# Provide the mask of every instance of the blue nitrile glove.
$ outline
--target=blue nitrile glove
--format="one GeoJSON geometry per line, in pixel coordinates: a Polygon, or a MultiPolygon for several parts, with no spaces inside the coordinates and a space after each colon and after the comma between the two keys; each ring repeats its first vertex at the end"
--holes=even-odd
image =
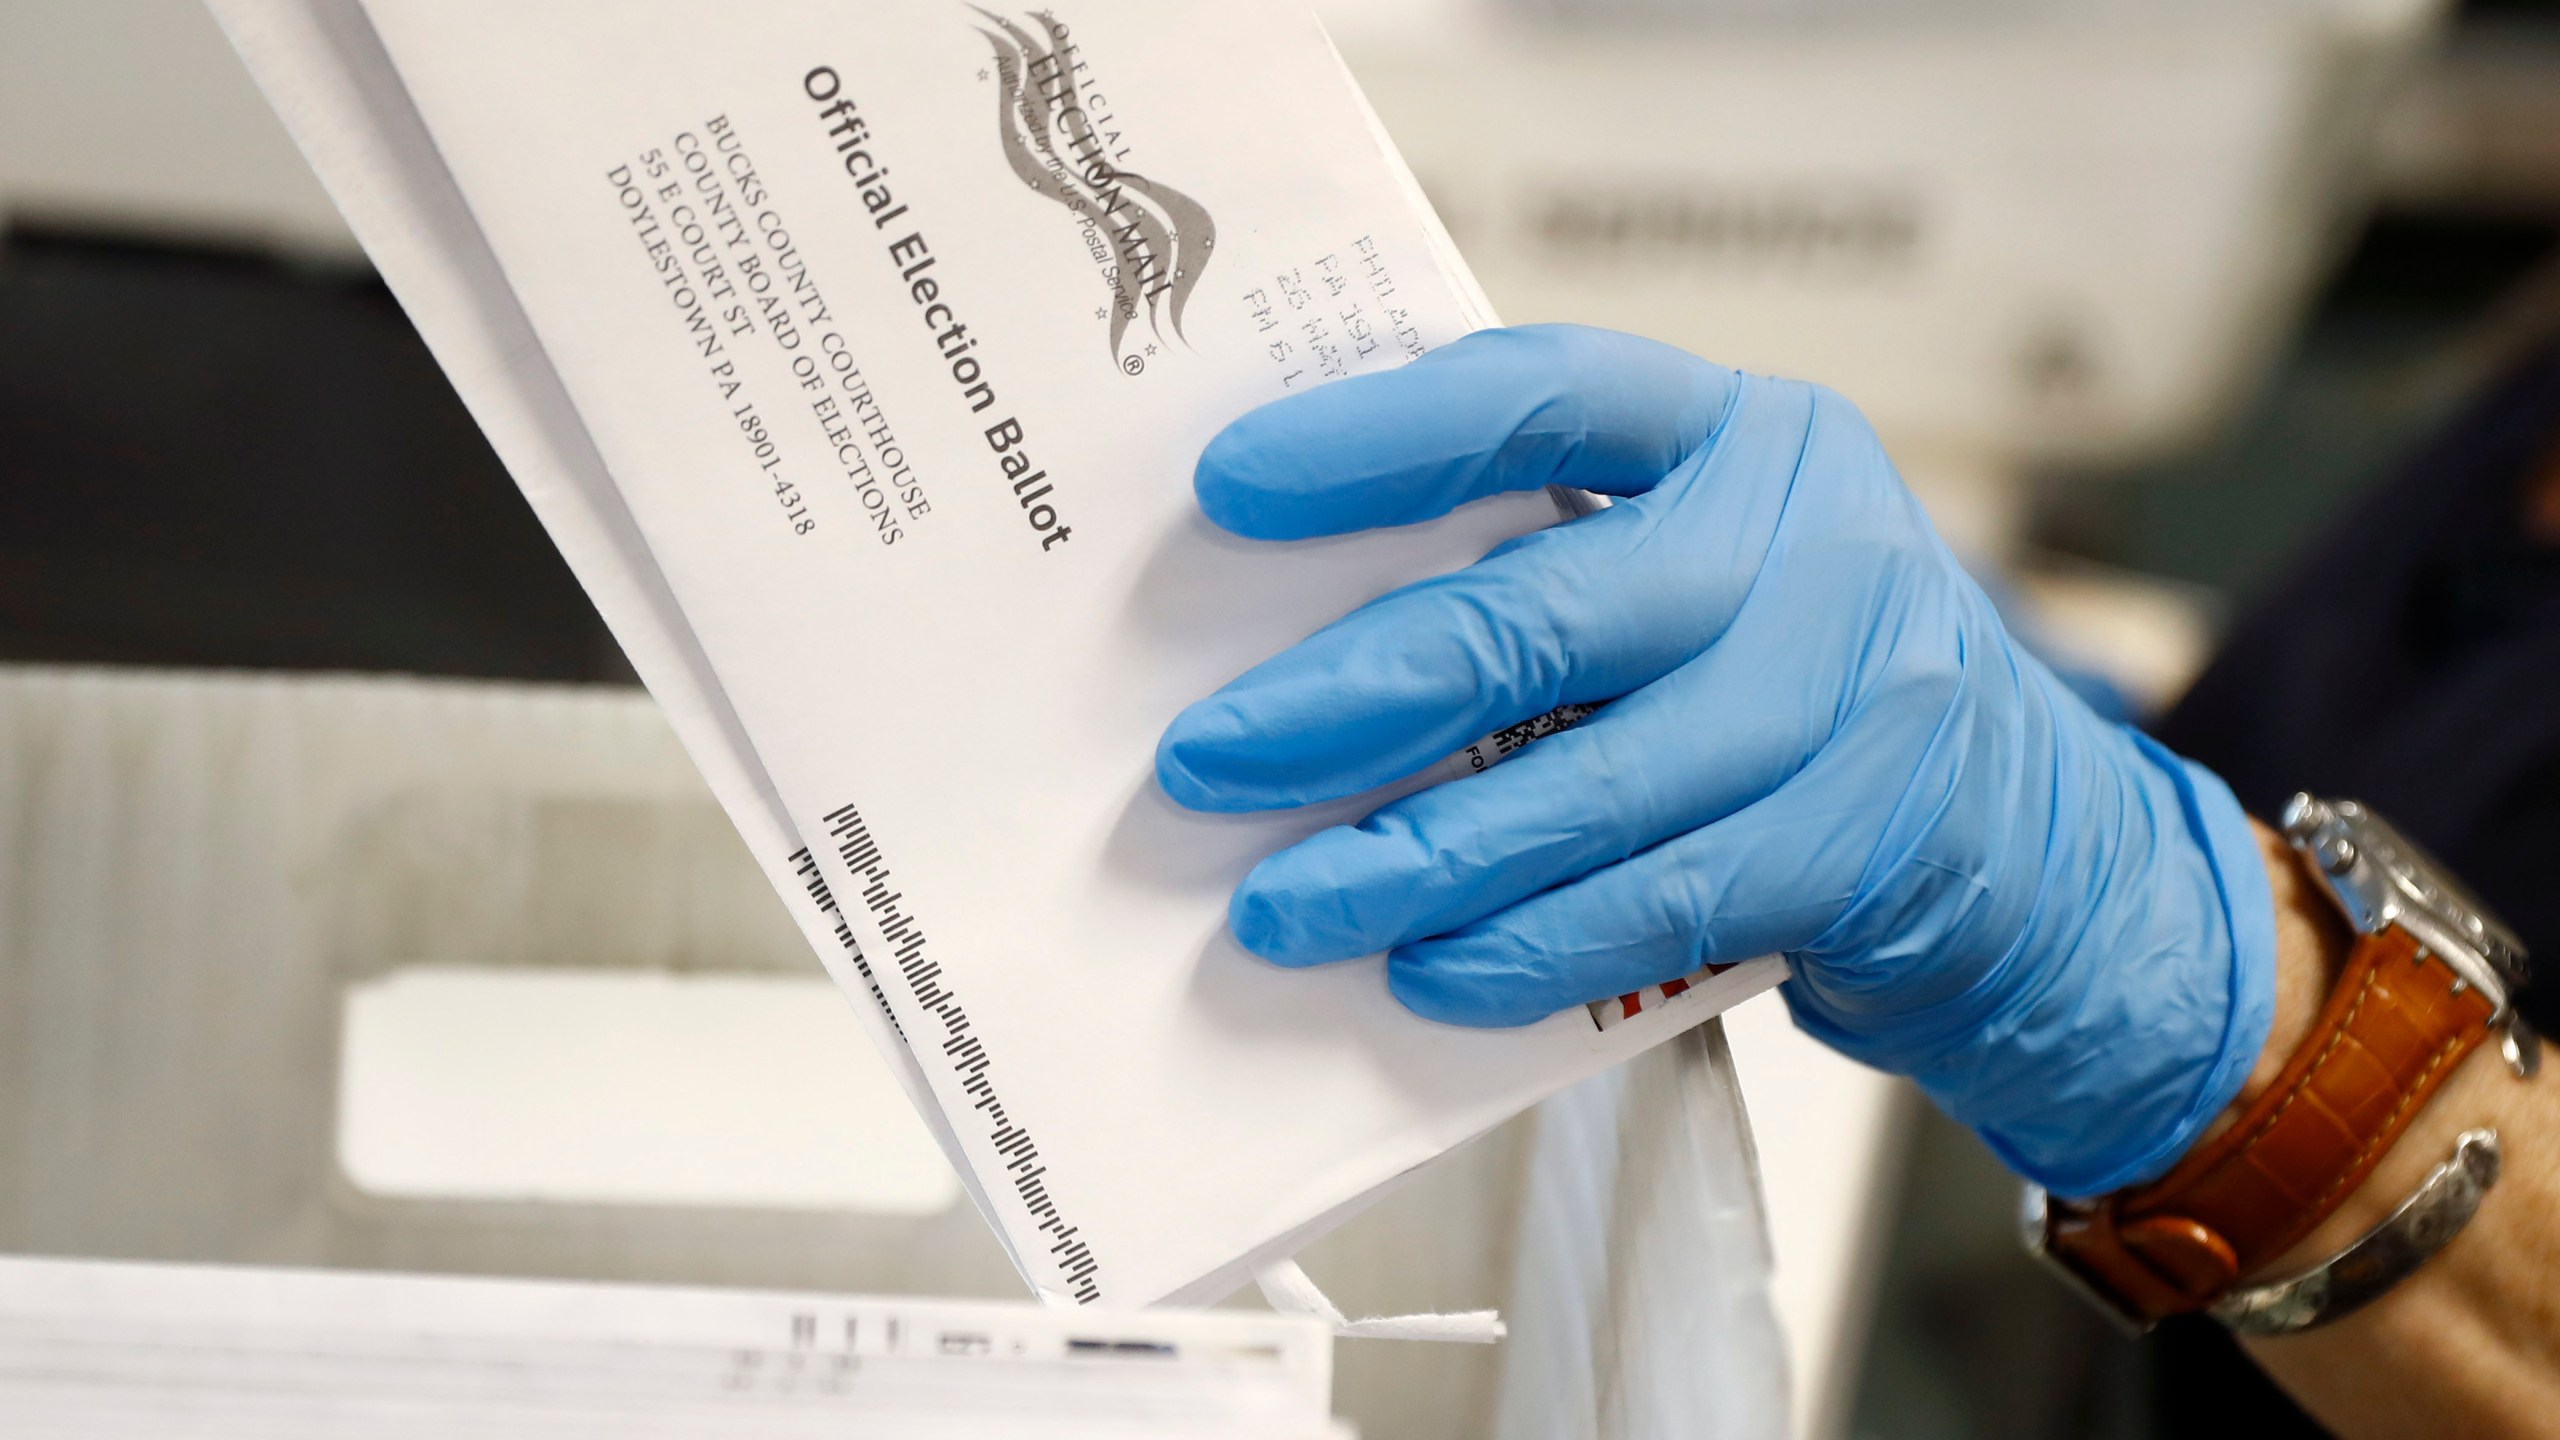
{"type": "Polygon", "coordinates": [[[1245,947],[1287,966],[1387,952],[1393,993],[1425,1017],[1496,1027],[1762,953],[1784,953],[1797,1023],[1858,1060],[1910,1076],[2019,1170],[2064,1194],[2096,1193],[2161,1171],[2236,1094],[2270,1026],[2275,941],[2269,885],[2243,811],[2216,777],[2091,712],[2007,636],[1991,604],[1949,555],[1856,410],[1830,390],[1738,374],[1636,337],[1565,326],[1474,335],[1397,371],[1340,382],[1257,409],[1214,439],[1198,465],[1198,496],[1210,519],[1243,536],[1281,541],[1421,521],[1478,496],[1556,483],[1625,498],[1607,510],[1499,547],[1474,566],[1379,598],[1182,713],[1158,749],[1160,784],[1195,810],[1254,811],[1341,798],[1418,771],[1479,736],[1570,701],[1614,703],[1494,768],[1390,803],[1357,826],[1331,828],[1261,863],[1234,896],[1231,925],[1245,947]]]}

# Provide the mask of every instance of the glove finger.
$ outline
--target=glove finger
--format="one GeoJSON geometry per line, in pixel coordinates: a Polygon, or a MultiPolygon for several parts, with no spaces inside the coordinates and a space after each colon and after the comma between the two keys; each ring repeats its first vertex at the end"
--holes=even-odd
{"type": "Polygon", "coordinates": [[[1445,933],[1728,815],[1774,791],[1821,749],[1838,708],[1830,698],[1778,690],[1765,646],[1728,641],[1570,730],[1538,741],[1493,769],[1395,801],[1353,826],[1334,826],[1262,861],[1238,888],[1230,909],[1230,926],[1244,947],[1281,965],[1310,965],[1355,958],[1445,933]]]}
{"type": "Polygon", "coordinates": [[[1772,795],[1732,815],[1450,933],[1390,952],[1390,988],[1407,1007],[1427,1018],[1470,1026],[1524,1025],[1568,1007],[1690,974],[1706,965],[1799,950],[1815,942],[1856,900],[1874,845],[1875,823],[1893,804],[1899,788],[1877,788],[1876,767],[1852,745],[1837,741],[1772,795]]]}
{"type": "Polygon", "coordinates": [[[1392,371],[1346,379],[1264,405],[1227,426],[1204,450],[1194,477],[1199,503],[1212,521],[1250,539],[1289,540],[1423,521],[1484,495],[1559,484],[1621,496],[1648,491],[1707,439],[1724,414],[1739,377],[1671,347],[1623,334],[1574,326],[1552,325],[1478,332],[1392,371]]]}
{"type": "Polygon", "coordinates": [[[1158,779],[1172,799],[1195,810],[1246,811],[1296,806],[1352,795],[1417,772],[1487,734],[1568,703],[1608,701],[1629,693],[1689,660],[1711,636],[1702,613],[1714,586],[1711,572],[1666,563],[1677,556],[1634,554],[1647,518],[1620,506],[1498,551],[1471,567],[1392,592],[1264,663],[1177,715],[1158,744],[1158,779]]]}
{"type": "Polygon", "coordinates": [[[1391,592],[1260,666],[1178,716],[1158,746],[1158,775],[1169,796],[1192,809],[1220,811],[1271,809],[1340,798],[1410,775],[1484,735],[1567,703],[1606,701],[1628,694],[1690,661],[1721,635],[1750,593],[1782,516],[1819,396],[1810,387],[1766,383],[1751,385],[1712,445],[1689,459],[1665,487],[1584,518],[1509,542],[1473,566],[1391,592]]]}

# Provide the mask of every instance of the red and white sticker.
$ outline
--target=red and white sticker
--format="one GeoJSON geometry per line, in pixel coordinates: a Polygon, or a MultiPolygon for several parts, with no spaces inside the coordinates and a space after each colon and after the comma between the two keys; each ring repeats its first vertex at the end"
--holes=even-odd
{"type": "Polygon", "coordinates": [[[1738,962],[1709,965],[1692,974],[1622,995],[1589,1003],[1587,1008],[1598,1029],[1604,1031],[1650,1010],[1658,1009],[1712,977],[1735,968],[1738,962]]]}

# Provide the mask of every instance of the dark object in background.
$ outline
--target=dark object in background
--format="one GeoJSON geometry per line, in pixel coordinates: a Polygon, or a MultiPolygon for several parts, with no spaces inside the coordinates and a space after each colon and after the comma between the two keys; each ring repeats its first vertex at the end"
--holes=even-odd
{"type": "MultiPolygon", "coordinates": [[[[2213,665],[2157,731],[2162,741],[2216,769],[2253,813],[2269,818],[2296,789],[2363,799],[2443,860],[2518,931],[2545,977],[2518,1003],[2545,1034],[2560,1017],[2560,854],[2560,526],[2551,525],[2560,468],[2560,341],[2527,360],[2362,501],[2241,617],[2213,665]]],[[[2216,1326],[2192,1322],[2164,1327],[2153,1344],[2159,1434],[2269,1439],[2322,1433],[2253,1368],[2216,1326]]]]}
{"type": "Polygon", "coordinates": [[[369,273],[292,267],[266,257],[23,231],[0,240],[0,660],[375,670],[518,679],[629,680],[631,673],[581,590],[394,300],[369,273]]]}
{"type": "Polygon", "coordinates": [[[2224,426],[2198,447],[2122,466],[2059,469],[2043,475],[2032,521],[2035,546],[2150,575],[2186,581],[2243,601],[2265,592],[2352,505],[2386,479],[2386,465],[2429,441],[2480,390],[2487,353],[2502,348],[2502,333],[2531,313],[2533,293],[2560,278],[2560,217],[2386,211],[2371,218],[2325,287],[2289,353],[2224,426]]]}
{"type": "Polygon", "coordinates": [[[2547,1032],[2560,1011],[2560,797],[2560,535],[2536,532],[2525,512],[2560,443],[2560,342],[2525,362],[2355,507],[2238,621],[2210,669],[2155,731],[2166,744],[2215,768],[2256,815],[2272,817],[2298,788],[2364,799],[2434,853],[2513,925],[2553,982],[2526,990],[2521,1006],[2547,1032]]]}

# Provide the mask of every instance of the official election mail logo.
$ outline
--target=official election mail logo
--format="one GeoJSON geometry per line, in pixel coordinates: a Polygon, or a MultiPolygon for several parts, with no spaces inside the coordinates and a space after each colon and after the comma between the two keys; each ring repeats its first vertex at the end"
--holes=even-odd
{"type": "Polygon", "coordinates": [[[1132,151],[1116,114],[1065,24],[1049,11],[1036,11],[1019,21],[973,6],[987,24],[978,28],[993,50],[993,67],[982,74],[996,82],[998,140],[1007,163],[1032,192],[1058,205],[1074,219],[1077,232],[1109,295],[1096,309],[1096,322],[1106,325],[1109,354],[1123,372],[1137,376],[1170,341],[1188,342],[1183,332],[1184,312],[1215,247],[1215,225],[1207,210],[1181,191],[1128,168],[1132,151]]]}

